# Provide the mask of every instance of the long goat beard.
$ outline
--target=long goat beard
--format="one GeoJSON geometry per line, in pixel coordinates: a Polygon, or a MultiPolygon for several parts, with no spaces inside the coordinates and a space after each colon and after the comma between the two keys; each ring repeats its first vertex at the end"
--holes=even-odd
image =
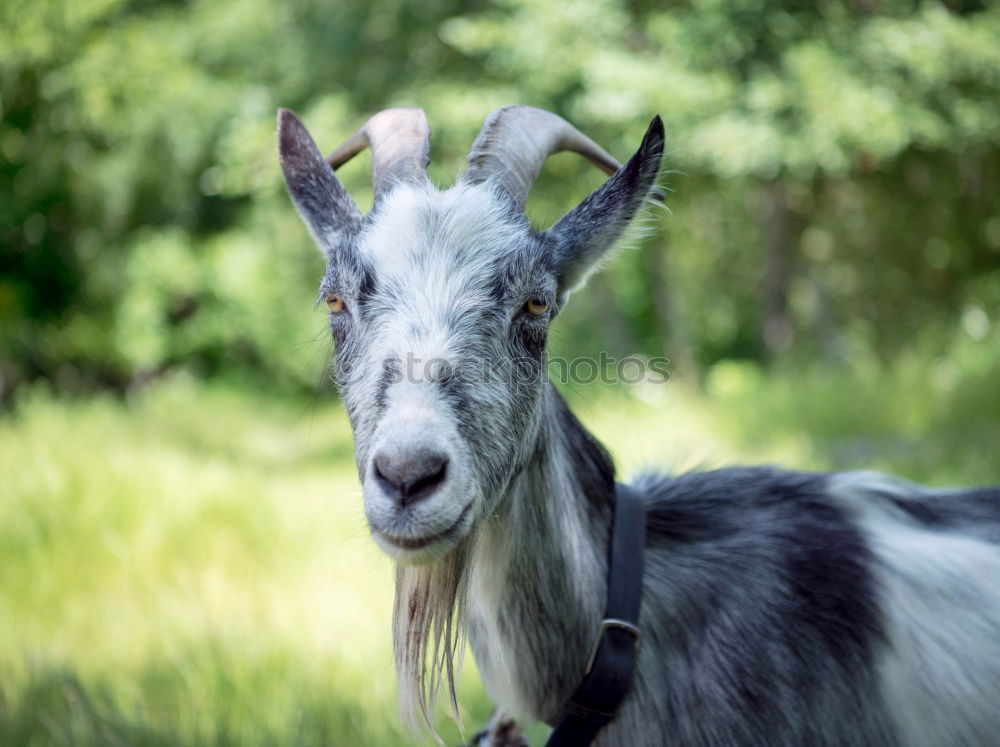
{"type": "Polygon", "coordinates": [[[400,715],[407,727],[416,732],[422,724],[441,742],[433,726],[436,699],[442,685],[446,683],[452,715],[461,728],[456,692],[466,641],[466,606],[468,545],[466,539],[450,553],[434,563],[424,566],[397,565],[393,623],[393,643],[398,685],[400,715]]]}

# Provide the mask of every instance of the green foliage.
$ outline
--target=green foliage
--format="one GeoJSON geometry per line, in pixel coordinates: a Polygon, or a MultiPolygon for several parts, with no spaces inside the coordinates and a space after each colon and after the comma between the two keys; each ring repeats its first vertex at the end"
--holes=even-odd
{"type": "MultiPolygon", "coordinates": [[[[277,386],[313,387],[319,374],[310,342],[323,327],[320,316],[307,316],[321,266],[283,192],[273,146],[273,116],[278,105],[300,106],[329,139],[346,137],[360,112],[379,104],[388,79],[398,75],[408,59],[399,53],[387,60],[369,46],[374,37],[397,38],[409,54],[421,46],[433,59],[443,46],[432,37],[436,17],[453,9],[448,4],[430,5],[418,25],[406,3],[380,4],[378,14],[359,2],[332,15],[323,3],[227,2],[179,6],[171,2],[84,2],[3,5],[4,44],[0,45],[2,94],[0,235],[5,236],[0,268],[0,334],[6,390],[19,379],[41,374],[68,386],[80,379],[123,385],[180,365],[202,374],[248,369],[277,386]]],[[[360,172],[348,183],[364,195],[360,172]]]]}
{"type": "MultiPolygon", "coordinates": [[[[0,396],[23,381],[42,376],[68,388],[138,385],[170,369],[255,379],[270,386],[305,390],[319,381],[328,349],[321,314],[308,314],[321,266],[284,193],[274,154],[274,111],[279,105],[298,108],[326,150],[342,140],[368,113],[385,106],[417,104],[426,108],[433,127],[431,177],[451,183],[486,112],[506,102],[531,103],[565,114],[622,158],[631,151],[653,112],[663,115],[673,147],[668,157],[671,214],[657,213],[639,251],[625,252],[593,291],[602,303],[574,307],[560,326],[558,350],[593,350],[596,327],[610,348],[668,354],[689,372],[725,359],[889,359],[909,351],[948,344],[957,331],[995,342],[1000,334],[1000,218],[992,192],[1000,177],[997,138],[1000,128],[1000,9],[971,3],[797,3],[757,0],[669,5],[618,0],[530,0],[322,3],[311,0],[179,4],[158,0],[45,1],[0,6],[0,197],[0,396]]],[[[575,157],[559,155],[547,166],[529,204],[529,214],[544,226],[600,182],[601,175],[575,157]]],[[[342,178],[364,208],[371,199],[364,158],[343,168],[342,178]]]]}
{"type": "Polygon", "coordinates": [[[837,470],[877,469],[913,480],[942,486],[985,485],[1000,481],[995,446],[1000,440],[1000,396],[995,389],[1000,370],[993,347],[964,341],[942,355],[910,354],[894,362],[888,369],[868,363],[850,371],[797,367],[771,373],[771,382],[753,364],[728,362],[715,366],[708,377],[707,389],[712,400],[721,406],[712,427],[720,434],[728,434],[747,449],[760,442],[784,455],[797,454],[796,463],[837,470]]]}

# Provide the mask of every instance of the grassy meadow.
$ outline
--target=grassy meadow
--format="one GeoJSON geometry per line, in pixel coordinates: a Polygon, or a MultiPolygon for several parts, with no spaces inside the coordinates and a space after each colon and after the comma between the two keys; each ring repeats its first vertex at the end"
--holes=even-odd
{"type": "MultiPolygon", "coordinates": [[[[397,724],[390,638],[391,567],[366,535],[347,421],[334,395],[295,400],[206,384],[176,375],[125,401],[108,396],[69,401],[40,388],[23,391],[12,411],[0,416],[0,745],[398,745],[434,742],[406,735],[397,724]]],[[[900,363],[891,374],[867,371],[765,375],[753,367],[730,364],[713,370],[700,394],[678,381],[652,389],[608,390],[580,385],[567,393],[577,413],[613,451],[623,475],[654,463],[678,469],[743,461],[769,461],[802,468],[875,467],[936,484],[1000,481],[1000,401],[995,368],[973,362],[954,371],[900,363]]],[[[469,661],[461,698],[467,737],[491,708],[469,661]]],[[[459,731],[443,716],[439,726],[446,745],[459,743],[459,731]]]]}

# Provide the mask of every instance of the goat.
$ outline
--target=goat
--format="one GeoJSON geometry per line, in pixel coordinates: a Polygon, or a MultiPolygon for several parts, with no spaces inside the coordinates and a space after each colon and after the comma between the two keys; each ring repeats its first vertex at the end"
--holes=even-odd
{"type": "MultiPolygon", "coordinates": [[[[430,723],[437,693],[446,685],[455,711],[456,662],[468,637],[485,686],[499,707],[481,744],[520,744],[519,724],[554,721],[583,675],[600,620],[607,586],[607,548],[615,485],[612,461],[544,377],[547,331],[552,320],[655,189],[664,143],[662,122],[655,117],[634,156],[623,166],[562,118],[532,107],[502,107],[487,118],[457,185],[440,192],[427,180],[429,129],[421,109],[386,110],[376,115],[326,160],[294,113],[279,111],[279,156],[290,196],[327,262],[321,289],[335,346],[335,379],[352,426],[366,517],[375,543],[396,561],[393,632],[401,712],[410,724],[430,723]],[[545,157],[561,149],[579,152],[612,176],[547,231],[533,230],[522,209],[545,157]],[[367,145],[372,149],[373,208],[364,217],[333,172],[367,145]]],[[[645,474],[634,482],[648,513],[639,660],[630,693],[596,745],[878,745],[995,745],[1000,739],[1000,489],[932,490],[867,472],[818,474],[748,466],[672,476],[645,474]]]]}

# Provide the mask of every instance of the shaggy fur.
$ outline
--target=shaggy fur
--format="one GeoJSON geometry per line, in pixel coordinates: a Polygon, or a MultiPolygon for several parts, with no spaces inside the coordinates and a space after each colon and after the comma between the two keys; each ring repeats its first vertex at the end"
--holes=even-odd
{"type": "MultiPolygon", "coordinates": [[[[581,678],[604,608],[607,547],[614,492],[614,468],[602,447],[576,420],[544,377],[547,327],[576,287],[633,218],[655,181],[663,148],[662,126],[655,119],[633,159],[549,231],[533,231],[510,194],[487,179],[438,191],[420,177],[382,191],[370,215],[362,218],[299,121],[286,111],[279,116],[279,151],[291,195],[328,262],[320,292],[342,298],[344,309],[330,315],[338,386],[353,427],[366,513],[375,542],[398,561],[393,627],[401,709],[409,724],[431,723],[436,695],[443,684],[457,713],[455,682],[466,631],[484,682],[500,708],[480,744],[516,744],[519,722],[554,721],[581,678]],[[396,501],[372,475],[375,454],[412,455],[420,450],[447,456],[447,476],[420,501],[396,501]]],[[[1000,489],[932,491],[871,473],[807,474],[767,468],[737,468],[670,477],[646,474],[634,484],[649,502],[639,671],[620,713],[598,736],[599,745],[928,745],[995,745],[1000,719],[1000,489]]]]}

